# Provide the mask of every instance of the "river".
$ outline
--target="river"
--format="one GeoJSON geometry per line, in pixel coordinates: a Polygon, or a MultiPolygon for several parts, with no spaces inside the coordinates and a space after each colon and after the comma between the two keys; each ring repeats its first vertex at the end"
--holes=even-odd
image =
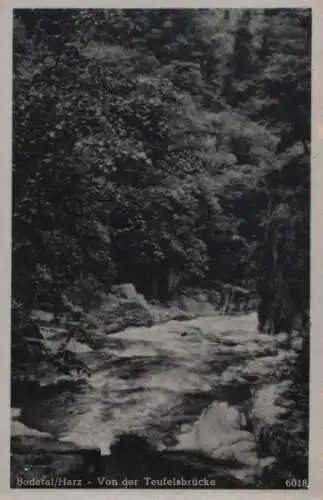
{"type": "MultiPolygon", "coordinates": [[[[49,432],[59,440],[73,442],[83,447],[98,447],[109,462],[110,471],[132,470],[134,475],[154,475],[158,467],[163,467],[168,474],[176,470],[178,476],[215,478],[219,487],[240,487],[259,484],[259,461],[264,459],[254,446],[245,447],[242,451],[243,459],[233,466],[227,456],[223,460],[213,450],[224,445],[221,441],[227,424],[214,424],[212,411],[218,403],[224,402],[238,410],[240,415],[248,415],[256,392],[264,388],[270,390],[271,376],[286,362],[295,358],[298,338],[294,347],[282,347],[286,339],[283,334],[275,337],[257,333],[255,313],[238,316],[212,316],[183,321],[174,321],[150,327],[130,328],[115,334],[105,336],[98,331],[98,348],[91,349],[74,341],[74,349],[89,368],[92,375],[87,386],[82,386],[75,392],[66,391],[54,397],[23,405],[22,414],[24,423],[41,431],[49,432]],[[254,460],[257,456],[258,473],[255,472],[254,460]],[[164,460],[161,466],[157,457],[164,460]],[[156,466],[152,465],[154,455],[156,466]]],[[[57,335],[52,337],[49,329],[46,334],[48,345],[57,342],[57,335]]],[[[238,432],[243,432],[250,445],[249,432],[246,422],[238,432]]],[[[266,411],[276,413],[268,402],[266,411]]]]}

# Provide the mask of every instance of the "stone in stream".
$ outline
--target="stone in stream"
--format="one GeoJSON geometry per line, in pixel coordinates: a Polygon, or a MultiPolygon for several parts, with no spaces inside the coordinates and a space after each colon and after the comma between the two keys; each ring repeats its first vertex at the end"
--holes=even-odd
{"type": "MultiPolygon", "coordinates": [[[[235,407],[231,406],[226,402],[221,402],[215,401],[207,408],[202,413],[192,429],[182,435],[179,443],[174,449],[184,449],[200,451],[206,454],[213,459],[230,465],[237,464],[241,467],[238,474],[241,479],[242,475],[253,477],[259,475],[264,467],[270,464],[274,460],[270,457],[264,460],[260,460],[257,451],[257,447],[255,439],[252,433],[246,430],[247,422],[245,416],[238,411],[235,407]]],[[[236,475],[236,471],[233,469],[232,474],[236,475]]]]}
{"type": "Polygon", "coordinates": [[[11,408],[11,419],[14,420],[18,418],[21,414],[21,409],[19,408],[11,408]]]}
{"type": "Polygon", "coordinates": [[[186,327],[185,330],[179,334],[183,337],[189,336],[202,335],[202,330],[201,328],[189,326],[190,327],[186,327]]]}
{"type": "Polygon", "coordinates": [[[14,419],[11,423],[11,437],[20,436],[32,436],[40,438],[46,438],[51,437],[51,434],[46,432],[42,432],[28,427],[24,424],[14,419]]]}
{"type": "Polygon", "coordinates": [[[49,482],[48,487],[51,487],[51,478],[61,478],[61,486],[65,487],[72,484],[73,480],[76,481],[82,480],[91,483],[98,473],[102,475],[104,463],[99,450],[94,448],[90,449],[82,448],[71,442],[61,442],[54,437],[45,433],[41,433],[25,427],[24,431],[17,435],[11,437],[11,459],[10,464],[11,488],[24,487],[23,482],[25,479],[27,488],[32,487],[33,481],[36,486],[38,480],[49,482]]]}
{"type": "Polygon", "coordinates": [[[51,433],[41,431],[29,427],[17,419],[21,417],[21,410],[18,408],[11,408],[11,487],[22,487],[22,481],[27,480],[32,486],[32,481],[40,479],[50,481],[51,476],[60,477],[70,482],[76,477],[84,480],[93,479],[93,466],[96,470],[94,472],[102,472],[102,468],[104,464],[99,449],[80,447],[75,443],[67,441],[63,442],[51,433]]]}
{"type": "Polygon", "coordinates": [[[136,327],[143,326],[147,327],[152,326],[155,322],[154,314],[144,297],[137,292],[132,284],[115,285],[111,289],[111,293],[108,297],[106,302],[99,307],[97,311],[93,311],[89,316],[93,323],[105,325],[107,334],[118,332],[129,327],[136,327]]]}

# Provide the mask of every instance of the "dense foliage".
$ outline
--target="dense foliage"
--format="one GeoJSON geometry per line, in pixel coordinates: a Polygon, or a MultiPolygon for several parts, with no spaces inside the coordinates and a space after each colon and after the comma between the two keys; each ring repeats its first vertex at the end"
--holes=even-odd
{"type": "MultiPolygon", "coordinates": [[[[30,308],[40,302],[53,302],[60,308],[62,294],[72,300],[77,290],[103,290],[116,281],[131,281],[147,295],[170,299],[173,283],[203,283],[209,286],[216,280],[239,283],[258,277],[258,243],[269,237],[263,227],[269,227],[282,203],[288,202],[287,226],[282,220],[282,230],[291,247],[283,267],[287,277],[295,264],[303,270],[297,278],[302,285],[308,281],[308,234],[310,56],[308,42],[310,35],[309,10],[172,10],[30,10],[15,10],[14,65],[13,229],[13,296],[30,308]]],[[[265,273],[271,273],[272,248],[266,242],[265,273]]]]}
{"type": "MultiPolygon", "coordinates": [[[[184,286],[214,287],[219,282],[256,288],[259,298],[259,329],[279,332],[308,326],[309,285],[311,14],[307,9],[204,10],[53,10],[27,9],[14,12],[13,141],[13,236],[12,240],[13,362],[19,363],[26,346],[22,340],[28,319],[20,325],[31,309],[49,307],[58,314],[71,303],[90,308],[114,283],[131,282],[148,297],[169,301],[184,286]]],[[[300,412],[307,413],[308,379],[296,373],[295,386],[304,404],[300,412]]],[[[308,373],[308,338],[301,356],[302,374],[308,373]]],[[[34,362],[44,353],[34,352],[34,362]]]]}

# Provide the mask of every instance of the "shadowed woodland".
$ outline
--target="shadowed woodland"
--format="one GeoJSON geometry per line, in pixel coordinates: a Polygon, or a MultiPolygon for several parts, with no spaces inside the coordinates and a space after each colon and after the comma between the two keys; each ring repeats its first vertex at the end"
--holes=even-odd
{"type": "Polygon", "coordinates": [[[311,31],[309,10],[278,10],[115,11],[65,10],[48,11],[36,10],[16,10],[14,38],[13,298],[27,309],[50,301],[58,311],[64,307],[64,297],[87,304],[114,283],[131,282],[147,297],[170,300],[177,289],[186,284],[210,287],[217,281],[255,287],[260,297],[259,320],[261,328],[271,319],[277,331],[291,329],[297,313],[308,316],[309,221],[310,47],[311,31]]]}

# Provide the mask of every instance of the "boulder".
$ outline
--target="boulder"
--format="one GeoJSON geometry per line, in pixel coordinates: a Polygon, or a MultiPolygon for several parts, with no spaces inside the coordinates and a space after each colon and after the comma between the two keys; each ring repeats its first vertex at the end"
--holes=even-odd
{"type": "Polygon", "coordinates": [[[133,299],[138,300],[138,298],[142,298],[142,296],[138,294],[133,284],[129,283],[124,283],[126,284],[121,284],[115,285],[111,287],[111,293],[116,296],[120,296],[121,298],[128,299],[133,299]]]}
{"type": "Polygon", "coordinates": [[[39,323],[43,324],[43,323],[47,324],[51,322],[54,318],[54,314],[50,312],[47,312],[43,310],[37,309],[33,309],[30,315],[31,319],[39,323]]]}
{"type": "Polygon", "coordinates": [[[153,325],[155,321],[154,313],[142,295],[138,294],[135,288],[132,284],[125,284],[121,285],[117,285],[112,287],[106,303],[105,303],[95,312],[92,315],[97,323],[105,324],[106,333],[114,333],[129,327],[136,327],[143,326],[148,327],[153,325]]]}
{"type": "Polygon", "coordinates": [[[168,307],[165,307],[155,304],[150,306],[150,309],[154,316],[154,323],[160,324],[168,322],[173,320],[180,321],[185,321],[197,318],[197,314],[196,314],[181,310],[178,306],[172,305],[168,307]]]}
{"type": "Polygon", "coordinates": [[[119,304],[119,306],[114,310],[114,314],[116,318],[121,318],[124,324],[124,327],[135,326],[152,326],[154,322],[153,314],[150,311],[149,307],[141,303],[134,300],[128,300],[130,301],[125,301],[119,304]]]}
{"type": "Polygon", "coordinates": [[[20,424],[19,429],[16,425],[17,432],[11,436],[11,462],[10,466],[11,484],[11,488],[24,487],[19,484],[22,479],[27,480],[30,484],[34,481],[41,480],[48,480],[50,485],[52,476],[56,478],[61,477],[64,481],[68,481],[77,478],[87,481],[92,479],[91,470],[94,464],[100,465],[101,459],[100,450],[96,449],[88,449],[82,448],[71,442],[62,442],[47,433],[34,430],[20,424]]]}
{"type": "Polygon", "coordinates": [[[225,459],[236,458],[240,463],[241,454],[254,452],[256,445],[252,433],[242,430],[246,425],[246,419],[237,409],[229,405],[225,402],[216,402],[203,411],[196,425],[196,434],[202,450],[205,451],[213,457],[221,457],[225,459]]]}
{"type": "Polygon", "coordinates": [[[11,423],[11,435],[12,437],[19,436],[32,436],[40,438],[48,438],[52,437],[50,433],[38,431],[38,430],[27,427],[26,425],[14,419],[11,423]]]}
{"type": "Polygon", "coordinates": [[[255,439],[252,433],[246,430],[247,422],[245,416],[234,407],[225,402],[216,401],[203,411],[198,420],[190,430],[182,434],[179,444],[174,448],[177,449],[197,450],[206,454],[213,459],[225,463],[229,466],[234,464],[246,469],[251,476],[259,475],[263,466],[267,465],[260,460],[257,451],[257,447],[255,439]]]}
{"type": "Polygon", "coordinates": [[[28,321],[28,322],[24,327],[22,331],[22,335],[26,338],[32,338],[41,339],[43,338],[39,327],[34,321],[28,321]]]}
{"type": "Polygon", "coordinates": [[[208,301],[208,297],[204,294],[197,294],[194,296],[188,296],[182,295],[179,300],[179,304],[180,308],[187,312],[197,315],[211,315],[215,313],[215,309],[213,304],[208,301]]]}
{"type": "Polygon", "coordinates": [[[12,420],[16,420],[21,414],[21,409],[19,408],[11,408],[11,418],[12,420]]]}

